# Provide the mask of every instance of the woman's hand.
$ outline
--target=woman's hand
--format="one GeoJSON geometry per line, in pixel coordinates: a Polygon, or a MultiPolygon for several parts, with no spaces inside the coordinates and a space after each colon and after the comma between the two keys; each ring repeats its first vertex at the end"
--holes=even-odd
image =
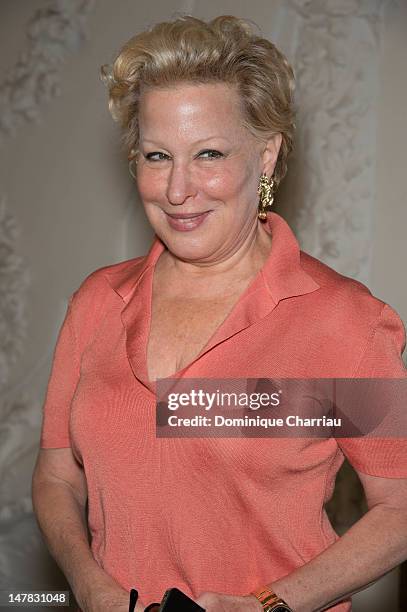
{"type": "Polygon", "coordinates": [[[195,600],[197,604],[206,610],[206,612],[262,612],[263,609],[260,603],[253,595],[241,596],[236,596],[210,592],[204,592],[199,595],[198,599],[195,600]]]}

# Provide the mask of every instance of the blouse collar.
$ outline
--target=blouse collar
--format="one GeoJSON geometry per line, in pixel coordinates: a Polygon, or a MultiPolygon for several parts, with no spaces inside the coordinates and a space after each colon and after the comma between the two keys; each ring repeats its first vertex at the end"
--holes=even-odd
{"type": "MultiPolygon", "coordinates": [[[[280,300],[309,293],[321,287],[301,266],[300,253],[301,253],[297,239],[286,221],[281,216],[274,212],[268,212],[265,227],[266,231],[272,235],[272,245],[270,254],[259,273],[263,279],[275,306],[280,300]]],[[[137,285],[147,270],[155,265],[159,257],[166,247],[156,234],[146,256],[134,258],[110,267],[104,274],[112,288],[118,293],[125,303],[129,301],[137,285]]]]}

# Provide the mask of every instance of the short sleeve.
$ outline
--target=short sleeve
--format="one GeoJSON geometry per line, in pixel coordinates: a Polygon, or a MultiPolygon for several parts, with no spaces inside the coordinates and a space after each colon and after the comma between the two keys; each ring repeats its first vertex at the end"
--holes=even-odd
{"type": "MultiPolygon", "coordinates": [[[[403,362],[402,356],[406,343],[406,333],[404,325],[398,314],[389,305],[384,304],[378,321],[374,327],[368,340],[365,350],[354,375],[355,378],[388,378],[407,379],[407,370],[403,362]]],[[[355,469],[367,474],[380,477],[401,478],[407,477],[407,439],[399,437],[387,438],[338,438],[337,442],[344,454],[355,469]]],[[[404,415],[407,420],[407,407],[404,415]]],[[[403,427],[403,432],[407,428],[403,427]]]]}
{"type": "Polygon", "coordinates": [[[43,416],[40,443],[40,448],[55,448],[70,447],[69,423],[71,402],[79,379],[79,359],[72,319],[73,302],[75,293],[69,299],[64,320],[60,329],[54,351],[52,365],[43,408],[43,416]]]}

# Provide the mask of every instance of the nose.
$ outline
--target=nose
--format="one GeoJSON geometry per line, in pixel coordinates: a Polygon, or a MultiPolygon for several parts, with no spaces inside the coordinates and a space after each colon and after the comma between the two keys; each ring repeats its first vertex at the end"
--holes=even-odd
{"type": "Polygon", "coordinates": [[[192,180],[187,166],[181,163],[173,163],[171,171],[168,179],[167,192],[167,198],[171,205],[180,205],[184,203],[186,199],[194,194],[194,189],[192,180]]]}

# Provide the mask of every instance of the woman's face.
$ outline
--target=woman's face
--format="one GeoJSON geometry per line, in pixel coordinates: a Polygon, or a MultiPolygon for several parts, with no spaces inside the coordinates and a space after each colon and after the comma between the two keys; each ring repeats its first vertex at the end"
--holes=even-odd
{"type": "Polygon", "coordinates": [[[242,246],[257,224],[258,182],[263,170],[270,177],[274,169],[280,143],[280,135],[267,143],[259,141],[244,126],[239,96],[234,87],[223,83],[207,84],[182,84],[169,88],[146,88],[141,95],[139,117],[139,151],[137,167],[137,183],[147,216],[155,232],[175,256],[186,261],[208,263],[225,260],[242,246]],[[175,219],[176,215],[198,215],[195,219],[175,219]]]}

